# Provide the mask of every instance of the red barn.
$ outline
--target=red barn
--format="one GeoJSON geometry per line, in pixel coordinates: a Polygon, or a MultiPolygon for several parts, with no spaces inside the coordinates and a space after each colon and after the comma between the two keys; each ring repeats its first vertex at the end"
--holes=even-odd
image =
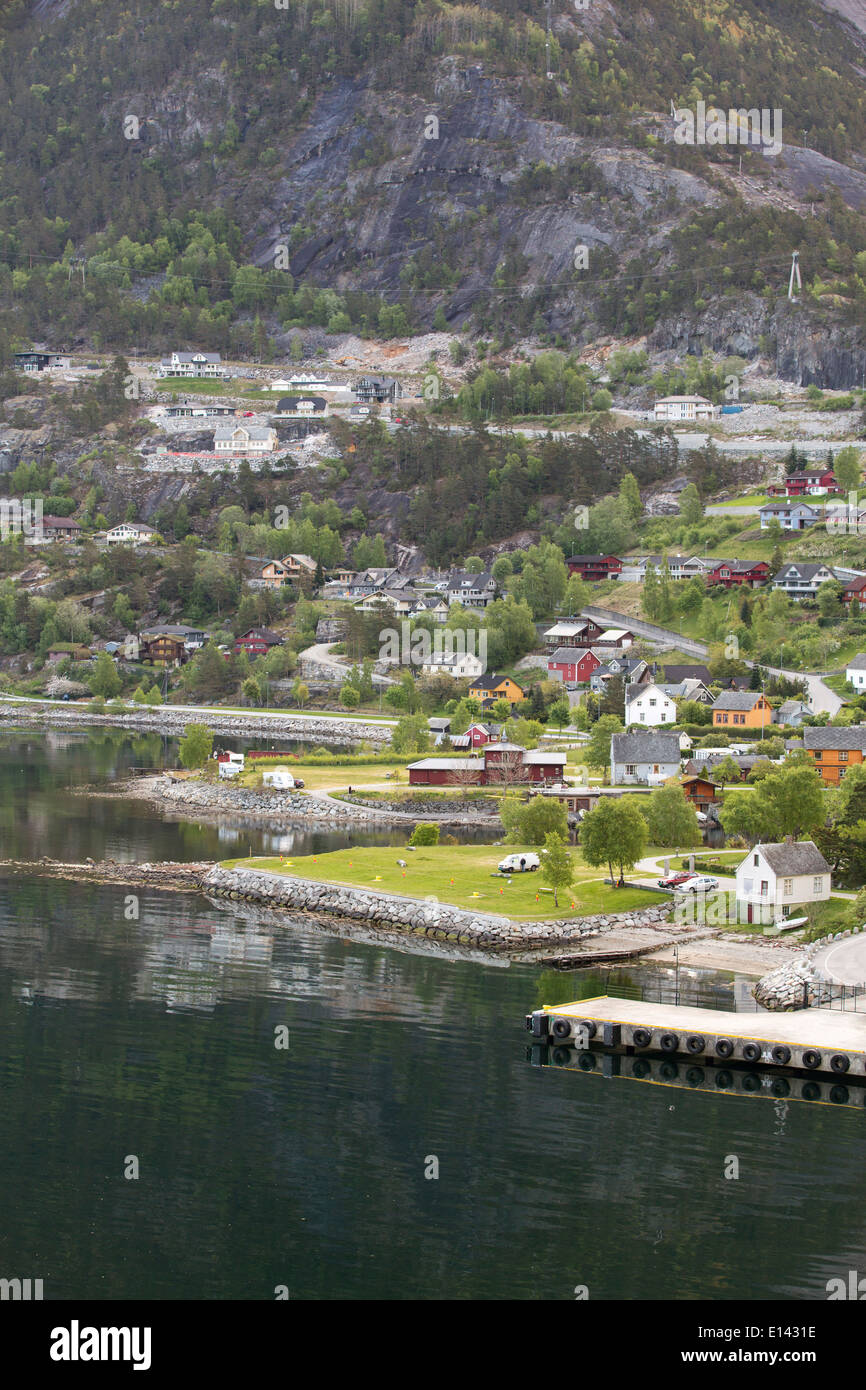
{"type": "Polygon", "coordinates": [[[567,563],[570,574],[578,574],[581,578],[590,582],[598,582],[605,579],[618,576],[622,568],[622,561],[614,555],[578,555],[568,558],[567,563]]]}
{"type": "Polygon", "coordinates": [[[528,751],[517,745],[503,742],[495,744],[487,744],[481,757],[468,758],[427,758],[409,765],[409,785],[478,785],[546,783],[559,783],[563,779],[567,754],[533,750],[528,751]]]}
{"type": "Polygon", "coordinates": [[[587,683],[594,672],[602,663],[598,656],[589,648],[560,647],[548,657],[547,667],[550,673],[569,683],[587,683]]]}

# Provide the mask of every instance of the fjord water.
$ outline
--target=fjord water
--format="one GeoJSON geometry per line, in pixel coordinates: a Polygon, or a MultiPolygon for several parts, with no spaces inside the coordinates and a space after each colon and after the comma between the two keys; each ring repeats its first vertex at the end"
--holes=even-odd
{"type": "MultiPolygon", "coordinates": [[[[293,1299],[573,1299],[579,1285],[594,1299],[824,1299],[828,1278],[866,1267],[862,1174],[864,1110],[689,1091],[528,1064],[522,1016],[541,1003],[601,992],[608,977],[407,953],[323,930],[302,919],[228,910],[190,894],[142,894],[138,921],[126,919],[122,890],[13,875],[0,879],[0,1277],[42,1278],[46,1298],[269,1299],[284,1285],[293,1299]],[[739,1160],[739,1178],[725,1179],[731,1155],[739,1160]],[[288,1028],[288,1049],[274,1047],[280,1028],[288,1028]],[[138,1179],[123,1177],[136,1157],[138,1179]]],[[[73,738],[9,732],[0,737],[0,858],[195,858],[259,850],[267,832],[241,827],[239,851],[212,826],[168,823],[147,806],[75,796],[73,786],[109,781],[132,765],[162,764],[163,744],[100,734],[73,738]]],[[[610,978],[612,992],[648,977],[637,967],[610,978]]],[[[722,1001],[732,995],[716,977],[703,982],[722,1001]]]]}

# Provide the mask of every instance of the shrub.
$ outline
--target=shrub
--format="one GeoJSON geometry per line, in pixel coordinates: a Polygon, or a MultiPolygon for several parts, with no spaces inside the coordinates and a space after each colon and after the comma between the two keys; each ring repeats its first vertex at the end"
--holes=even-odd
{"type": "Polygon", "coordinates": [[[416,824],[408,844],[418,847],[438,845],[440,836],[440,826],[434,822],[416,824]]]}

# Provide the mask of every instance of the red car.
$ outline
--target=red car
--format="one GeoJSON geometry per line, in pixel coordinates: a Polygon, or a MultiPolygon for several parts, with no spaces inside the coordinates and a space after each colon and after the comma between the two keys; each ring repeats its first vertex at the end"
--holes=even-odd
{"type": "Polygon", "coordinates": [[[688,871],[678,871],[670,874],[666,877],[658,880],[658,886],[665,888],[671,888],[679,886],[695,876],[694,872],[688,871]]]}
{"type": "Polygon", "coordinates": [[[250,417],[255,413],[251,411],[247,411],[242,413],[245,418],[250,417]]]}

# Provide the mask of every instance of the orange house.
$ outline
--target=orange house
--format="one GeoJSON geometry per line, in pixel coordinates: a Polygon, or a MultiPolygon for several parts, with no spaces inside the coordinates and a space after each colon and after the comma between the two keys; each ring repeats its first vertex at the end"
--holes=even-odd
{"type": "Polygon", "coordinates": [[[866,725],[842,727],[807,727],[803,729],[804,749],[826,785],[838,785],[848,768],[863,762],[866,757],[866,725]]]}
{"type": "Polygon", "coordinates": [[[767,700],[760,691],[724,691],[719,694],[712,707],[713,715],[713,726],[718,727],[728,727],[732,726],[760,728],[772,723],[772,709],[767,700]]]}
{"type": "Polygon", "coordinates": [[[468,693],[470,697],[477,699],[484,705],[493,703],[500,698],[507,700],[510,706],[520,702],[525,698],[524,690],[513,680],[506,676],[498,676],[495,672],[470,680],[468,693]]]}

